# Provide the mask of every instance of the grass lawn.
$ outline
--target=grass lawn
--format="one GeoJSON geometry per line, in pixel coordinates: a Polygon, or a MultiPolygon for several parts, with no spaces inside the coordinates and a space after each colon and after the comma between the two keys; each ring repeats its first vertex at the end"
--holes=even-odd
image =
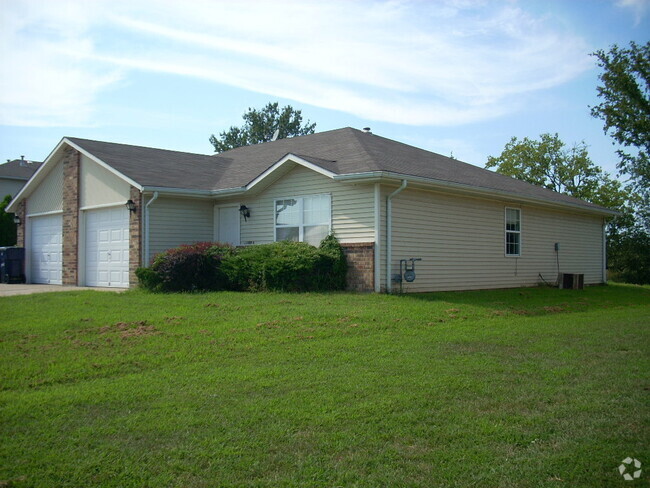
{"type": "Polygon", "coordinates": [[[648,486],[650,471],[650,287],[613,285],[578,291],[543,288],[398,296],[346,294],[267,294],[219,293],[188,295],[151,295],[138,290],[119,294],[84,291],[0,298],[0,487],[133,487],[298,486],[553,487],[648,486]],[[628,455],[644,463],[640,479],[627,483],[617,469],[628,455]]]}

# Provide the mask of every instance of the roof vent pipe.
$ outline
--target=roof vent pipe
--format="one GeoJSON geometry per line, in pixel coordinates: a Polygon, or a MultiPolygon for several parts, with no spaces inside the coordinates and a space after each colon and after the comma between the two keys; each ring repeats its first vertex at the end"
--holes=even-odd
{"type": "Polygon", "coordinates": [[[363,130],[363,132],[368,134],[372,134],[371,129],[370,127],[364,127],[363,130]]]}

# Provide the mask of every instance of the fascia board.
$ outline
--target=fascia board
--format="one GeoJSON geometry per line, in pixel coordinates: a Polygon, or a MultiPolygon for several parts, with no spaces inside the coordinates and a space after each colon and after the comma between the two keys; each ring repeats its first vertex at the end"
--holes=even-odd
{"type": "Polygon", "coordinates": [[[249,190],[269,176],[281,167],[289,162],[293,162],[330,178],[334,178],[337,175],[317,165],[291,153],[289,153],[282,158],[249,183],[246,187],[246,190],[249,190]]]}
{"type": "Polygon", "coordinates": [[[479,196],[497,196],[502,199],[551,207],[555,208],[579,210],[583,212],[613,217],[620,214],[616,211],[602,208],[597,209],[571,203],[563,202],[556,202],[540,198],[523,196],[504,191],[485,188],[476,187],[464,184],[415,176],[411,176],[397,173],[380,171],[357,173],[350,174],[336,175],[332,178],[337,181],[346,182],[363,182],[372,183],[376,182],[385,183],[398,183],[405,179],[426,188],[437,188],[455,190],[468,194],[473,194],[479,196]]]}
{"type": "Polygon", "coordinates": [[[148,186],[144,186],[141,191],[149,193],[157,192],[161,195],[174,196],[185,196],[195,198],[210,198],[222,196],[229,196],[245,193],[245,187],[240,187],[217,190],[197,190],[179,188],[148,186]]]}

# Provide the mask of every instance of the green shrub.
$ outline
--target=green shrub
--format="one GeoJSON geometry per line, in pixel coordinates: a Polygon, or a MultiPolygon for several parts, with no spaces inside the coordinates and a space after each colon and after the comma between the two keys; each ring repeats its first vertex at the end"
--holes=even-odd
{"type": "Polygon", "coordinates": [[[256,245],[238,249],[222,244],[200,243],[170,249],[156,256],[150,268],[138,268],[136,274],[142,287],[153,292],[177,292],[181,291],[222,290],[259,291],[267,290],[299,292],[308,291],[342,290],[346,285],[347,263],[341,246],[333,236],[328,236],[318,248],[305,243],[284,241],[270,244],[256,245]]]}
{"type": "Polygon", "coordinates": [[[319,248],[300,242],[285,241],[242,248],[235,254],[223,260],[222,269],[234,289],[252,291],[266,290],[300,292],[309,291],[339,290],[344,289],[347,269],[344,255],[340,246],[334,237],[326,238],[327,243],[319,248]]]}
{"type": "Polygon", "coordinates": [[[224,256],[234,253],[232,246],[216,243],[203,242],[190,245],[183,245],[156,255],[150,268],[142,268],[136,272],[142,287],[154,291],[176,292],[189,291],[224,290],[229,288],[226,277],[221,270],[221,262],[224,256]]]}

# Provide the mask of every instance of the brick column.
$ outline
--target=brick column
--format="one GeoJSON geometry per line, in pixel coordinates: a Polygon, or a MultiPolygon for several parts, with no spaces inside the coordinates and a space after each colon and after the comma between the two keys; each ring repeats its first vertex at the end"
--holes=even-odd
{"type": "Polygon", "coordinates": [[[17,225],[16,231],[17,237],[16,247],[25,247],[25,229],[27,222],[26,222],[25,199],[19,203],[16,211],[14,215],[19,217],[21,221],[20,225],[17,225]]]}
{"type": "Polygon", "coordinates": [[[350,243],[346,244],[341,244],[347,260],[348,265],[347,284],[348,289],[354,291],[370,292],[374,290],[374,243],[350,243]]]}
{"type": "Polygon", "coordinates": [[[65,151],[63,159],[63,187],[62,250],[63,254],[62,259],[62,283],[65,285],[78,285],[78,258],[79,226],[79,183],[80,161],[80,153],[72,148],[68,147],[65,151]]]}
{"type": "Polygon", "coordinates": [[[140,267],[141,259],[142,233],[143,198],[139,190],[134,187],[130,187],[130,194],[129,198],[136,204],[136,208],[135,212],[130,212],[129,231],[129,284],[130,288],[136,287],[138,281],[135,272],[138,267],[140,267]]]}

